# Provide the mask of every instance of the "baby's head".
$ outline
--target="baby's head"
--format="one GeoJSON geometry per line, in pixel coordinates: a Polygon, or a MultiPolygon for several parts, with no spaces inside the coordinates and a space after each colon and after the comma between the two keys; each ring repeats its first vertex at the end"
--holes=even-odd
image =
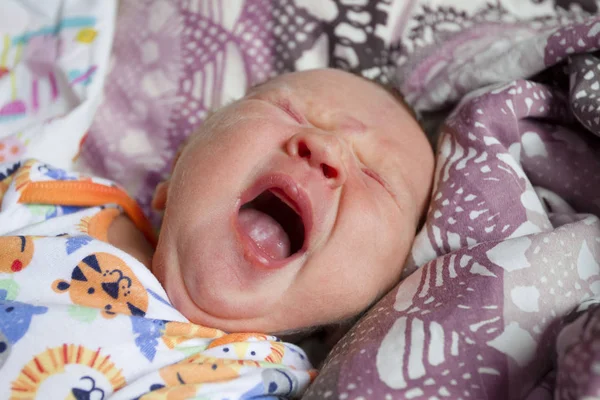
{"type": "Polygon", "coordinates": [[[426,208],[433,172],[433,153],[425,135],[409,111],[399,99],[382,87],[365,79],[337,70],[314,70],[283,75],[254,88],[242,99],[216,111],[189,140],[177,161],[171,178],[157,189],[154,205],[166,207],[162,229],[153,262],[153,269],[177,309],[193,322],[230,331],[279,332],[329,324],[349,319],[362,311],[397,283],[421,217],[426,208]]]}

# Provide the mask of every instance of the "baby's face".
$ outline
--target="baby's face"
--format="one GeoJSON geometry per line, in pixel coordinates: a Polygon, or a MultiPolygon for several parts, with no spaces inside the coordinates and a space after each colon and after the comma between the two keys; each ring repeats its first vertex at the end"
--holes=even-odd
{"type": "Polygon", "coordinates": [[[397,281],[427,200],[433,173],[433,155],[426,138],[417,123],[396,98],[375,84],[341,71],[316,70],[281,76],[252,90],[245,98],[219,110],[190,139],[176,164],[169,183],[167,204],[153,268],[176,308],[193,322],[230,331],[276,332],[331,323],[354,316],[391,288],[397,281]]]}

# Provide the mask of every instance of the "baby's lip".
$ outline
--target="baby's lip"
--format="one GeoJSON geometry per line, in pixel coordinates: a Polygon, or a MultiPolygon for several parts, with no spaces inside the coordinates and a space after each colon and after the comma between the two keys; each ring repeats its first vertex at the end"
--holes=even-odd
{"type": "Polygon", "coordinates": [[[299,258],[306,252],[310,240],[313,223],[313,212],[311,200],[307,192],[290,176],[285,174],[278,173],[266,175],[258,179],[256,183],[242,194],[237,204],[235,215],[235,224],[237,236],[242,244],[245,258],[252,264],[258,267],[270,269],[279,269],[299,258]],[[265,255],[263,251],[257,246],[255,242],[242,232],[237,218],[241,207],[245,204],[251,201],[265,191],[270,191],[299,215],[304,226],[304,240],[301,249],[288,257],[281,259],[274,259],[265,255]]]}

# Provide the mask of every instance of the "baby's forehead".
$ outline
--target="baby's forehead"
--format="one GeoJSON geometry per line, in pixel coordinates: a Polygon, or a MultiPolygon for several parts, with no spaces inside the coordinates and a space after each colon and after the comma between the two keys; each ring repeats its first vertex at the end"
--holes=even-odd
{"type": "Polygon", "coordinates": [[[344,97],[348,95],[348,89],[352,87],[352,94],[361,97],[366,94],[365,91],[370,90],[381,93],[408,112],[415,120],[419,120],[418,116],[414,109],[406,102],[404,97],[394,84],[368,78],[361,75],[347,72],[337,71],[334,73],[330,70],[313,70],[280,75],[255,84],[246,91],[246,97],[267,91],[273,91],[281,93],[299,93],[297,92],[322,95],[325,90],[328,95],[338,93],[344,97]],[[339,91],[342,87],[345,91],[339,91]]]}
{"type": "Polygon", "coordinates": [[[283,77],[285,75],[279,75],[256,83],[250,86],[246,91],[245,97],[268,90],[284,90],[288,91],[291,90],[290,86],[283,77]]]}

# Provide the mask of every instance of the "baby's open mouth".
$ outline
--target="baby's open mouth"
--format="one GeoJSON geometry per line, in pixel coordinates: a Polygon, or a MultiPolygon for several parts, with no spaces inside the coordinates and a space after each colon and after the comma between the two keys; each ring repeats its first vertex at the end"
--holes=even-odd
{"type": "Polygon", "coordinates": [[[255,198],[247,203],[243,204],[239,211],[238,219],[240,228],[254,243],[263,255],[273,260],[281,260],[293,255],[302,249],[305,239],[305,227],[297,205],[281,189],[272,188],[262,192],[255,198]]]}

